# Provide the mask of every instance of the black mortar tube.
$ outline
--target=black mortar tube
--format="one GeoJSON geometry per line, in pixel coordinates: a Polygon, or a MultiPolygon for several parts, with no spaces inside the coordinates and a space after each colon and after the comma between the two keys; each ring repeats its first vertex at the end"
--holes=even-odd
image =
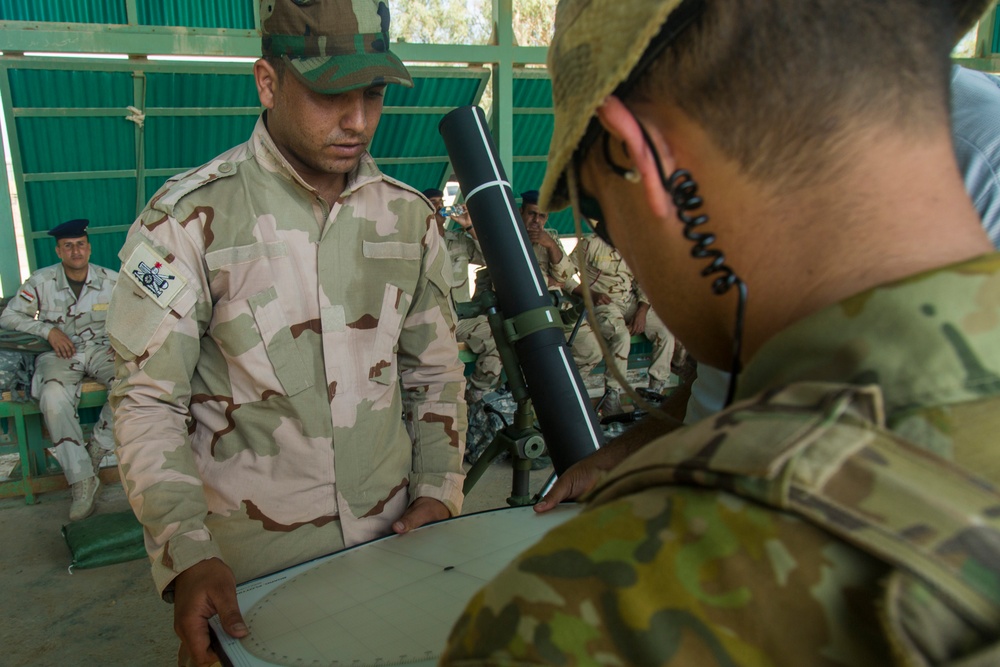
{"type": "MultiPolygon", "coordinates": [[[[553,302],[533,251],[510,184],[501,164],[482,109],[476,105],[454,109],[442,119],[439,128],[461,188],[490,274],[500,310],[507,321],[529,312],[552,307],[553,302]]],[[[581,377],[568,349],[560,320],[517,339],[513,343],[548,451],[557,474],[561,475],[568,467],[592,453],[604,444],[603,433],[581,377]]]]}

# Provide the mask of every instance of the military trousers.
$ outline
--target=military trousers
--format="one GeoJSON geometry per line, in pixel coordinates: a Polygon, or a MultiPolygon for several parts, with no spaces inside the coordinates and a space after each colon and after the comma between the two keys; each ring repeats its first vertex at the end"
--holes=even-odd
{"type": "MultiPolygon", "coordinates": [[[[70,484],[92,477],[95,473],[83,441],[83,434],[77,411],[84,377],[90,376],[110,389],[114,376],[114,353],[108,344],[85,343],[77,346],[75,356],[64,360],[51,351],[37,356],[32,383],[32,396],[38,400],[40,409],[53,446],[51,450],[70,484]]],[[[106,402],[93,429],[91,440],[95,445],[109,452],[113,450],[112,413],[106,402]]]]}
{"type": "Polygon", "coordinates": [[[488,391],[497,387],[500,383],[502,368],[502,363],[486,315],[482,315],[472,318],[462,319],[457,322],[456,335],[458,343],[465,343],[471,351],[478,355],[473,373],[469,379],[469,384],[476,389],[488,391]]]}
{"type": "MultiPolygon", "coordinates": [[[[634,316],[639,303],[634,300],[623,306],[615,303],[597,306],[594,313],[601,334],[607,343],[616,367],[625,376],[631,342],[631,335],[627,324],[634,316]]],[[[653,346],[648,373],[651,381],[669,381],[671,370],[670,366],[675,346],[675,338],[651,308],[647,313],[644,333],[653,346]]],[[[581,326],[573,345],[572,354],[582,374],[590,372],[599,361],[601,357],[599,344],[592,329],[586,325],[581,326]]],[[[622,389],[609,368],[605,373],[606,388],[622,389]]]]}

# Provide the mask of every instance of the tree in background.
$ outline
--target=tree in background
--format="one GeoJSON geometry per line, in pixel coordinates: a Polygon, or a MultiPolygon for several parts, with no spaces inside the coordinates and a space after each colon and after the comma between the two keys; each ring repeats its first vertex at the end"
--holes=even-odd
{"type": "MultiPolygon", "coordinates": [[[[493,34],[492,0],[409,0],[394,5],[392,37],[399,41],[414,43],[443,44],[484,44],[489,42],[493,34]]],[[[552,33],[552,24],[557,0],[513,0],[514,31],[517,44],[524,46],[548,46],[552,33]]]]}

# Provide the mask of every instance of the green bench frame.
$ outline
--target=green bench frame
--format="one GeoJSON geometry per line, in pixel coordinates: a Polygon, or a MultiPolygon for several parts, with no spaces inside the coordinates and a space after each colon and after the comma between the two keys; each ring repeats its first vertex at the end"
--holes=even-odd
{"type": "MultiPolygon", "coordinates": [[[[0,446],[0,453],[19,453],[21,479],[11,479],[0,482],[0,498],[24,496],[26,504],[36,503],[35,494],[67,488],[65,478],[57,466],[54,470],[49,467],[46,450],[52,443],[42,436],[42,418],[37,400],[22,401],[0,400],[0,419],[10,419],[17,442],[0,446]]],[[[105,388],[94,389],[95,382],[85,382],[78,408],[102,407],[108,397],[105,388]]]]}

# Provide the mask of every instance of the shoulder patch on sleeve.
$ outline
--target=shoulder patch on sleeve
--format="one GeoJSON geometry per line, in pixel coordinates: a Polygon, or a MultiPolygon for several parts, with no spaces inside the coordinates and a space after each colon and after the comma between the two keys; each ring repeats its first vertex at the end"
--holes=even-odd
{"type": "Polygon", "coordinates": [[[129,276],[141,289],[146,295],[150,297],[162,308],[166,308],[182,290],[186,283],[185,279],[175,271],[171,265],[155,250],[144,243],[138,243],[124,261],[122,272],[129,276]]]}
{"type": "Polygon", "coordinates": [[[35,295],[31,291],[26,289],[23,289],[18,292],[18,296],[22,299],[29,303],[34,303],[36,299],[35,295]]]}

